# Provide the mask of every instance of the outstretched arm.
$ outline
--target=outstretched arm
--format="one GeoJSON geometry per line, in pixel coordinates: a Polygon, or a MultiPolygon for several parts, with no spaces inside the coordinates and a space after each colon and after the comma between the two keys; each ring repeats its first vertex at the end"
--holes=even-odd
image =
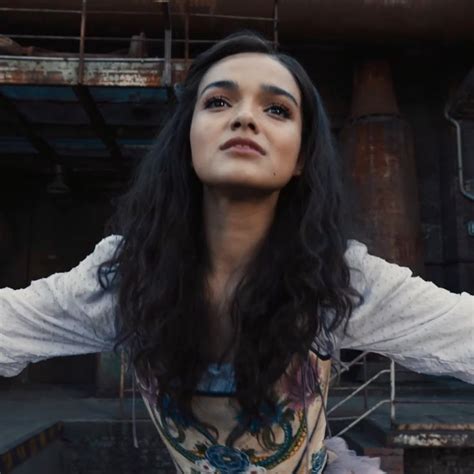
{"type": "Polygon", "coordinates": [[[351,268],[351,283],[364,297],[364,303],[354,310],[345,335],[341,333],[338,338],[340,347],[380,353],[417,372],[439,375],[450,375],[474,384],[474,296],[467,293],[455,294],[413,275],[409,269],[385,261],[368,253],[366,246],[352,240],[345,256],[351,268]]]}
{"type": "Polygon", "coordinates": [[[116,335],[116,329],[114,292],[102,290],[97,279],[97,268],[99,264],[111,257],[121,236],[109,236],[98,243],[93,252],[74,268],[68,272],[54,274],[46,278],[33,281],[27,288],[16,290],[9,288],[0,289],[0,376],[16,376],[29,363],[57,356],[89,353],[112,350],[116,335]]]}

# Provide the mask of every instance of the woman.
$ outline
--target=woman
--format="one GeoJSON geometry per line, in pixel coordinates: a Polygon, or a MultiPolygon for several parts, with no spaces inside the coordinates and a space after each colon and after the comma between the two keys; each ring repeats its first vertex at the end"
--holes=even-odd
{"type": "Polygon", "coordinates": [[[387,355],[413,370],[435,374],[448,374],[473,382],[473,327],[474,297],[467,294],[455,295],[411,275],[411,271],[369,255],[364,244],[344,239],[340,218],[340,202],[335,153],[326,114],[311,80],[296,60],[274,51],[260,36],[244,32],[224,39],[196,59],[180,92],[177,108],[139,169],[132,186],[120,204],[114,234],[102,240],[91,254],[73,270],[33,282],[29,288],[15,291],[7,288],[0,291],[0,374],[14,376],[29,362],[57,355],[110,350],[119,345],[127,348],[148,411],[180,472],[379,473],[377,461],[352,456],[337,438],[324,443],[326,423],[323,401],[327,395],[331,353],[342,347],[373,351],[387,355]]]}

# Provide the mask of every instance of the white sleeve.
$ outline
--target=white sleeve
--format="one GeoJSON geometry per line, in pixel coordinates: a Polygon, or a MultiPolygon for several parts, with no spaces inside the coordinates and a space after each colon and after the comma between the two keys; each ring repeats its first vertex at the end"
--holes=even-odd
{"type": "Polygon", "coordinates": [[[112,235],[101,240],[96,246],[93,252],[69,272],[56,273],[46,278],[33,281],[27,288],[16,290],[7,287],[0,290],[0,376],[14,376],[23,370],[29,362],[33,362],[57,356],[91,353],[112,350],[117,331],[115,316],[115,291],[103,291],[97,279],[97,269],[99,264],[111,257],[121,236],[112,235]]]}
{"type": "Polygon", "coordinates": [[[366,245],[351,240],[345,257],[351,269],[351,283],[363,296],[364,302],[352,312],[345,336],[340,330],[339,348],[349,348],[380,353],[417,372],[440,375],[450,375],[474,384],[474,296],[467,293],[455,294],[413,275],[410,269],[389,263],[382,259],[368,254],[366,245]]]}

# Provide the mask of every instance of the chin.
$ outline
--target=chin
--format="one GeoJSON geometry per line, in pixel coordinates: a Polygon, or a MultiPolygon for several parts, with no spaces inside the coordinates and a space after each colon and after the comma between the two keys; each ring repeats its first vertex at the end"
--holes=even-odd
{"type": "Polygon", "coordinates": [[[245,166],[245,164],[239,164],[239,166],[227,166],[213,170],[195,169],[199,179],[203,184],[204,187],[212,188],[222,190],[236,191],[250,193],[273,193],[280,190],[287,184],[291,177],[287,179],[281,176],[277,178],[273,175],[273,171],[256,166],[245,166]]]}
{"type": "Polygon", "coordinates": [[[253,177],[253,179],[245,178],[247,179],[238,179],[236,176],[231,179],[218,179],[202,181],[204,186],[219,192],[235,196],[248,197],[255,197],[268,195],[280,191],[283,186],[278,183],[274,183],[263,180],[258,180],[253,177]]]}

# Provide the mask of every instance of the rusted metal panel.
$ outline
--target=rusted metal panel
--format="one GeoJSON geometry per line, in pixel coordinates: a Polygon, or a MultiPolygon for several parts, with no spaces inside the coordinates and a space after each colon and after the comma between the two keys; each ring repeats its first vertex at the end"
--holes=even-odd
{"type": "Polygon", "coordinates": [[[422,271],[422,254],[418,204],[418,198],[412,134],[408,123],[400,118],[394,93],[390,70],[387,62],[375,61],[368,61],[358,65],[355,72],[354,91],[351,119],[343,131],[342,138],[347,165],[355,188],[354,192],[358,210],[355,214],[354,219],[358,232],[357,236],[367,243],[372,252],[392,262],[407,266],[418,272],[422,271]]]}
{"type": "Polygon", "coordinates": [[[424,430],[429,431],[434,430],[467,430],[474,431],[474,423],[404,423],[396,425],[396,429],[402,431],[407,430],[424,430]]]}
{"type": "Polygon", "coordinates": [[[456,431],[444,430],[421,431],[392,432],[388,436],[388,445],[395,447],[434,447],[438,448],[455,447],[474,447],[474,431],[456,431]]]}
{"type": "Polygon", "coordinates": [[[351,108],[351,118],[356,119],[370,115],[384,115],[397,116],[400,114],[391,77],[391,72],[389,63],[385,60],[373,60],[359,63],[354,72],[353,93],[351,108]]]}
{"type": "Polygon", "coordinates": [[[120,61],[89,61],[85,62],[84,79],[84,84],[97,86],[101,85],[106,86],[110,86],[114,85],[150,87],[158,87],[162,85],[162,76],[164,63],[162,61],[156,62],[145,61],[137,63],[120,61]]]}
{"type": "Polygon", "coordinates": [[[418,200],[410,129],[406,122],[398,118],[370,119],[366,118],[351,125],[344,133],[344,142],[345,152],[351,167],[351,174],[356,190],[356,197],[359,211],[355,217],[361,238],[367,243],[372,252],[392,262],[407,266],[414,270],[421,270],[421,250],[420,227],[418,211],[418,200]]]}
{"type": "Polygon", "coordinates": [[[78,61],[73,59],[57,60],[43,58],[39,59],[0,56],[0,83],[5,84],[34,84],[57,85],[65,85],[74,84],[77,79],[77,73],[78,61]]]}
{"type": "MultiPolygon", "coordinates": [[[[84,74],[83,85],[92,86],[157,87],[162,86],[162,77],[164,64],[163,60],[151,59],[94,59],[87,58],[84,62],[84,74]]],[[[79,58],[44,58],[0,56],[0,84],[32,84],[55,85],[74,85],[79,84],[79,58]]],[[[184,78],[186,68],[184,61],[173,61],[172,66],[172,83],[181,82],[184,78]]]]}

